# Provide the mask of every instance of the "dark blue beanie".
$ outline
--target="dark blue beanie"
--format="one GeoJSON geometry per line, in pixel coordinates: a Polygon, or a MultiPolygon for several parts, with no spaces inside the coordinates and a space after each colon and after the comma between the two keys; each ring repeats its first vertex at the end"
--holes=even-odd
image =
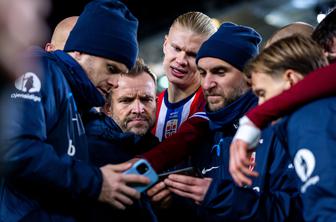
{"type": "Polygon", "coordinates": [[[212,57],[220,59],[230,64],[241,71],[242,71],[247,61],[253,57],[257,54],[259,50],[258,46],[262,39],[259,33],[258,33],[253,29],[249,27],[237,25],[232,23],[227,22],[222,24],[218,30],[208,40],[203,43],[198,52],[196,58],[197,65],[200,58],[207,57],[212,57]]]}
{"type": "Polygon", "coordinates": [[[86,53],[92,55],[102,57],[123,63],[130,69],[134,66],[138,52],[137,34],[138,20],[135,18],[124,4],[116,0],[94,0],[87,5],[81,14],[75,26],[71,32],[65,45],[64,51],[77,51],[86,53]]]}

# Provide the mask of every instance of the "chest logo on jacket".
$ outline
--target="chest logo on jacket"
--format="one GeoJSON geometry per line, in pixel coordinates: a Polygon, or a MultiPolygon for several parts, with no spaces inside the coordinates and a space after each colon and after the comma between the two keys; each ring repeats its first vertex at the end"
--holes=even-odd
{"type": "Polygon", "coordinates": [[[297,174],[303,183],[301,187],[301,193],[305,193],[305,192],[309,186],[314,185],[318,183],[320,178],[317,175],[312,177],[311,176],[315,168],[316,163],[314,154],[309,150],[305,148],[301,148],[303,149],[298,150],[294,158],[294,166],[297,174]]]}
{"type": "Polygon", "coordinates": [[[23,99],[31,100],[35,102],[39,102],[41,101],[41,97],[31,94],[29,93],[36,93],[40,92],[41,86],[41,82],[37,75],[31,72],[27,72],[16,80],[15,83],[15,88],[24,93],[12,93],[11,96],[12,99],[20,98],[23,99]]]}
{"type": "Polygon", "coordinates": [[[38,92],[40,91],[41,87],[41,82],[37,76],[37,75],[31,72],[27,72],[16,80],[15,83],[15,87],[19,90],[23,92],[33,93],[38,92]]]}

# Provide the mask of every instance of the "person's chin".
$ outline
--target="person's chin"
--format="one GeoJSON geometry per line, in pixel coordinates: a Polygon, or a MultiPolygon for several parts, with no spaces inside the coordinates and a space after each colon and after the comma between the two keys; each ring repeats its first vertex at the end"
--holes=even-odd
{"type": "Polygon", "coordinates": [[[208,103],[208,107],[211,112],[215,112],[221,109],[223,106],[221,103],[217,103],[213,104],[212,103],[208,103]]]}
{"type": "Polygon", "coordinates": [[[131,132],[137,135],[138,135],[142,136],[146,134],[148,130],[147,128],[131,128],[130,131],[131,132]]]}

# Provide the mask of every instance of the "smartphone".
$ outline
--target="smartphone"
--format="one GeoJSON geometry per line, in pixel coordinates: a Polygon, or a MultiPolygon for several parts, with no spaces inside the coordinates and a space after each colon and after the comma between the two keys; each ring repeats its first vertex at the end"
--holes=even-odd
{"type": "Polygon", "coordinates": [[[169,176],[171,174],[180,174],[190,176],[198,176],[198,174],[194,167],[185,167],[187,168],[183,168],[179,169],[166,172],[162,173],[158,175],[159,179],[159,180],[163,180],[169,176]]]}
{"type": "Polygon", "coordinates": [[[140,159],[132,165],[132,167],[124,172],[124,174],[137,174],[145,176],[149,178],[151,182],[150,183],[145,185],[143,184],[130,184],[128,185],[132,187],[135,189],[140,192],[142,192],[146,190],[156,183],[158,180],[158,176],[154,170],[148,162],[144,159],[140,159]]]}

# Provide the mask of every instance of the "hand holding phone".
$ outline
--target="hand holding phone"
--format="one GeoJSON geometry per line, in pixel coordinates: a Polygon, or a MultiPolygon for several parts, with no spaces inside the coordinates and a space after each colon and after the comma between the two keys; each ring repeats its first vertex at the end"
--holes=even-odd
{"type": "Polygon", "coordinates": [[[158,180],[158,176],[154,170],[148,162],[149,161],[143,160],[145,159],[140,159],[132,165],[132,167],[124,172],[124,174],[137,174],[145,176],[149,178],[151,182],[150,183],[145,185],[143,184],[130,184],[128,185],[132,187],[135,189],[140,192],[142,192],[146,190],[156,183],[158,180]]]}

